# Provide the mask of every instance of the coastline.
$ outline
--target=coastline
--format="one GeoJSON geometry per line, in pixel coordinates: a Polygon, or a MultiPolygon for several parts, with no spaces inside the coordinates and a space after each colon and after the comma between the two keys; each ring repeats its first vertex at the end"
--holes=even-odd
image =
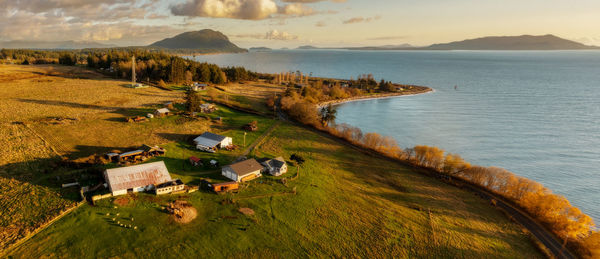
{"type": "Polygon", "coordinates": [[[330,104],[334,106],[350,102],[370,100],[377,99],[383,99],[396,97],[403,96],[409,96],[423,94],[436,92],[433,88],[422,86],[411,86],[418,89],[412,89],[408,91],[389,93],[382,93],[378,94],[370,95],[357,96],[343,99],[332,100],[319,103],[317,106],[320,108],[324,107],[330,104]]]}

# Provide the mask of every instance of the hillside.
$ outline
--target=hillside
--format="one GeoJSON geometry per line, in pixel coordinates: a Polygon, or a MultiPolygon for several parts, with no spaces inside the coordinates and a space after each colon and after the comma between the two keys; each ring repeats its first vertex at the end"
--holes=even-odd
{"type": "Polygon", "coordinates": [[[504,36],[486,37],[433,45],[422,49],[439,50],[569,50],[592,49],[596,49],[599,47],[589,46],[573,41],[563,39],[553,35],[534,36],[528,35],[524,35],[520,36],[504,36]]]}
{"type": "Polygon", "coordinates": [[[156,42],[148,46],[151,47],[157,47],[171,49],[188,49],[197,50],[203,52],[215,52],[224,53],[222,52],[232,53],[245,52],[246,50],[241,48],[229,41],[228,37],[220,32],[208,29],[182,33],[171,38],[167,38],[156,42]]]}
{"type": "MultiPolygon", "coordinates": [[[[290,257],[439,258],[542,258],[526,233],[486,201],[469,192],[416,172],[411,168],[389,160],[367,155],[330,137],[287,122],[241,112],[220,106],[218,111],[195,120],[176,115],[139,123],[126,123],[123,117],[148,114],[168,100],[181,100],[184,91],[166,91],[155,88],[135,89],[124,87],[129,82],[106,78],[83,69],[63,66],[30,66],[0,65],[1,112],[0,121],[15,128],[10,132],[0,131],[5,149],[15,152],[0,152],[0,182],[9,182],[12,188],[0,189],[0,197],[30,197],[27,204],[37,204],[35,197],[43,197],[41,205],[23,207],[23,202],[1,204],[12,214],[2,217],[1,226],[16,226],[0,230],[0,234],[19,239],[39,222],[26,215],[36,215],[36,219],[52,217],[78,198],[64,198],[60,184],[73,179],[96,179],[102,170],[85,172],[63,168],[52,159],[54,149],[68,157],[79,157],[146,144],[160,144],[168,150],[166,156],[154,158],[165,161],[172,176],[194,186],[204,178],[216,182],[225,181],[217,168],[191,166],[186,158],[195,156],[205,161],[216,159],[223,165],[228,164],[254,143],[259,143],[248,157],[302,156],[307,160],[299,169],[289,162],[289,171],[281,177],[264,176],[243,185],[239,192],[220,195],[204,191],[187,194],[157,196],[142,193],[103,200],[94,206],[83,205],[8,253],[15,258],[66,257],[80,258],[92,256],[101,258],[166,257],[255,258],[290,257]],[[198,152],[187,139],[205,130],[231,135],[240,149],[213,153],[198,152]],[[177,224],[161,207],[176,199],[188,201],[198,210],[198,218],[185,225],[177,224]],[[255,132],[248,132],[244,145],[241,140],[245,135],[242,126],[256,119],[260,128],[255,132]],[[12,154],[23,148],[24,143],[32,143],[25,148],[38,147],[28,155],[13,158],[12,154]],[[251,208],[255,215],[243,215],[239,208],[251,208]],[[113,218],[137,228],[124,228],[115,223],[113,218]],[[13,132],[22,131],[22,140],[15,137],[13,132]],[[32,165],[42,170],[32,172],[28,170],[32,165]],[[214,117],[224,118],[222,123],[215,123],[214,117]],[[264,141],[257,142],[264,133],[264,141]],[[21,107],[16,111],[10,107],[21,107]]],[[[238,87],[245,96],[237,96],[230,85],[227,92],[217,91],[218,96],[228,94],[230,100],[253,101],[247,89],[284,91],[283,87],[262,82],[244,84],[238,87]]],[[[256,97],[273,95],[254,93],[256,97]]]]}

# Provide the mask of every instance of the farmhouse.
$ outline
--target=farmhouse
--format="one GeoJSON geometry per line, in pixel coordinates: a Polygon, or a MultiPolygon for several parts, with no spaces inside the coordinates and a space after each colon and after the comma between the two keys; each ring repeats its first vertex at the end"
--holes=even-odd
{"type": "Polygon", "coordinates": [[[166,194],[170,193],[174,193],[183,192],[185,187],[185,184],[179,179],[178,179],[166,182],[156,185],[155,190],[156,195],[166,194]]]}
{"type": "Polygon", "coordinates": [[[206,132],[194,139],[195,144],[197,149],[209,152],[215,152],[219,148],[224,148],[232,145],[232,138],[207,132],[206,132]]]}
{"type": "Polygon", "coordinates": [[[155,116],[158,117],[168,116],[170,114],[170,110],[166,108],[159,108],[161,109],[157,109],[154,113],[155,116]]]}
{"type": "Polygon", "coordinates": [[[265,171],[274,176],[279,176],[287,172],[287,165],[283,157],[276,157],[278,158],[270,159],[266,159],[261,161],[261,163],[265,168],[264,172],[265,171]]]}
{"type": "Polygon", "coordinates": [[[114,196],[121,195],[131,192],[139,192],[154,189],[154,186],[158,184],[168,182],[172,180],[166,167],[163,161],[119,168],[107,169],[104,173],[104,177],[110,191],[114,196]]]}
{"type": "Polygon", "coordinates": [[[264,168],[254,159],[249,159],[229,165],[222,168],[222,175],[234,181],[239,182],[244,182],[252,180],[261,176],[261,172],[264,168]]]}

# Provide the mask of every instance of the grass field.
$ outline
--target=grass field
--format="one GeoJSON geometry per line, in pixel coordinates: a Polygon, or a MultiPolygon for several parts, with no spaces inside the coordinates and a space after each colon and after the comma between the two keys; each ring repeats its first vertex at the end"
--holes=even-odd
{"type": "MultiPolygon", "coordinates": [[[[127,195],[128,204],[116,205],[113,198],[99,201],[95,206],[84,205],[9,252],[13,258],[38,258],[241,257],[245,258],[284,257],[362,257],[427,258],[450,257],[477,258],[484,257],[541,258],[533,244],[520,228],[483,200],[470,193],[414,172],[410,168],[382,159],[369,156],[309,130],[286,123],[282,123],[249,154],[258,157],[301,155],[307,160],[296,175],[297,167],[290,163],[288,173],[279,177],[266,176],[242,185],[240,192],[219,195],[202,191],[183,195],[156,196],[149,194],[127,195]],[[175,200],[187,200],[197,209],[198,218],[182,226],[160,208],[175,200]],[[247,216],[237,211],[247,207],[255,211],[255,215],[247,216]],[[137,228],[124,228],[113,222],[112,218],[137,228]],[[280,178],[289,178],[284,185],[280,178]]],[[[81,169],[62,168],[56,164],[58,154],[74,158],[144,144],[160,144],[167,149],[167,155],[152,159],[165,161],[173,177],[194,185],[207,178],[215,182],[223,181],[219,168],[193,167],[186,161],[190,155],[206,160],[215,159],[225,166],[244,151],[242,126],[253,120],[258,120],[259,131],[246,134],[246,147],[258,139],[276,121],[272,119],[243,113],[223,107],[206,118],[195,119],[173,116],[142,123],[125,123],[124,116],[142,115],[160,106],[162,102],[182,99],[182,91],[166,91],[154,88],[134,89],[123,87],[126,82],[108,79],[82,69],[57,66],[0,66],[0,142],[5,148],[0,151],[0,204],[6,212],[0,218],[0,236],[6,246],[75,203],[78,197],[72,191],[59,189],[59,185],[67,180],[81,178],[81,169]],[[190,145],[189,139],[207,129],[233,137],[240,149],[212,154],[199,152],[190,145]],[[212,117],[223,117],[223,124],[214,124],[212,117]],[[10,106],[24,109],[12,111],[10,106]],[[69,118],[57,120],[49,117],[69,118]]],[[[243,89],[234,88],[230,94],[240,96],[243,89]]],[[[251,103],[259,103],[261,96],[251,96],[251,103]]]]}

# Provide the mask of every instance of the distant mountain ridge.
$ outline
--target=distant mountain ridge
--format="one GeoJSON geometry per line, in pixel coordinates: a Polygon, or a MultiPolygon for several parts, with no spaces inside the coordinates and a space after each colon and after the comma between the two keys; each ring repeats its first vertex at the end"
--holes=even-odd
{"type": "Polygon", "coordinates": [[[423,49],[438,50],[567,50],[590,49],[598,49],[598,47],[585,45],[574,41],[568,40],[552,35],[535,36],[529,35],[522,35],[520,36],[496,36],[479,38],[440,44],[434,44],[423,49]]]}
{"type": "Polygon", "coordinates": [[[16,40],[14,41],[10,41],[0,42],[0,48],[15,49],[73,49],[96,48],[106,48],[115,47],[115,45],[107,44],[100,43],[91,41],[75,41],[71,40],[67,41],[30,41],[16,40]]]}
{"type": "Polygon", "coordinates": [[[182,49],[199,50],[202,52],[215,52],[213,53],[224,52],[233,53],[246,52],[247,50],[241,48],[229,41],[228,37],[220,32],[208,29],[203,29],[205,30],[186,32],[182,33],[171,38],[167,38],[156,42],[147,47],[156,47],[170,49],[182,49]]]}
{"type": "Polygon", "coordinates": [[[435,44],[425,47],[416,47],[408,44],[376,46],[354,47],[322,48],[311,46],[302,46],[297,49],[335,49],[358,50],[575,50],[600,49],[600,47],[594,46],[590,46],[577,42],[565,39],[550,34],[539,36],[526,35],[516,36],[493,36],[446,43],[435,44]]]}

